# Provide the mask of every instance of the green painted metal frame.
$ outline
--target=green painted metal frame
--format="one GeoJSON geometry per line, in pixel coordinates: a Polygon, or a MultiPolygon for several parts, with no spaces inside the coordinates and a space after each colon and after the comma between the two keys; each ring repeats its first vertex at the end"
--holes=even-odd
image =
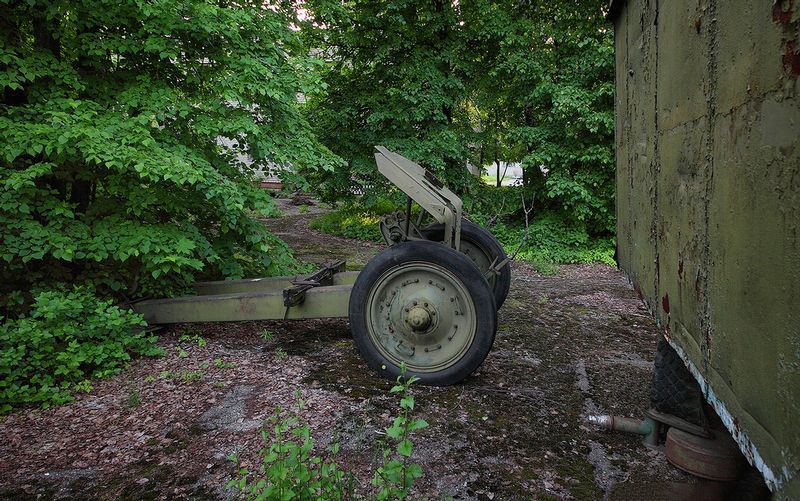
{"type": "MultiPolygon", "coordinates": [[[[334,270],[327,267],[317,273],[305,276],[260,278],[226,281],[201,282],[192,285],[197,295],[173,298],[139,301],[130,306],[144,317],[149,324],[293,319],[336,318],[347,317],[350,294],[358,272],[345,272],[343,262],[334,270]],[[315,281],[314,277],[326,270],[329,276],[323,281],[315,281]],[[296,298],[298,288],[302,288],[299,303],[296,298]]],[[[381,146],[376,146],[375,156],[379,171],[438,221],[446,226],[444,244],[459,250],[463,204],[460,198],[419,165],[381,146]]]]}
{"type": "Polygon", "coordinates": [[[459,197],[447,188],[436,178],[419,165],[400,155],[390,151],[382,146],[375,146],[376,151],[375,157],[379,172],[404,192],[440,223],[445,224],[444,239],[444,244],[458,250],[460,246],[461,220],[463,209],[463,203],[459,197]]]}
{"type": "Polygon", "coordinates": [[[305,292],[305,298],[301,304],[289,307],[284,304],[284,290],[303,280],[304,276],[263,278],[231,281],[202,282],[192,285],[199,295],[141,301],[130,305],[135,311],[143,315],[149,324],[213,322],[259,320],[334,318],[347,317],[350,293],[358,272],[343,272],[333,274],[332,285],[314,287],[305,292]]]}

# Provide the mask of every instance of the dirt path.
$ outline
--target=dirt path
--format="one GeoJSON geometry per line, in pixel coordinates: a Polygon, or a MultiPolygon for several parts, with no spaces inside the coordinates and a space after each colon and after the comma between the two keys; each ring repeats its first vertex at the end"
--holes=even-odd
{"type": "MultiPolygon", "coordinates": [[[[112,499],[229,498],[225,485],[237,468],[228,457],[235,454],[245,466],[255,467],[261,442],[259,428],[278,406],[291,406],[299,397],[308,402],[304,415],[322,446],[338,431],[342,447],[339,461],[367,482],[379,458],[377,440],[397,406],[388,382],[376,378],[357,355],[344,320],[292,322],[255,322],[173,327],[163,332],[160,343],[168,350],[164,358],[135,360],[121,375],[96,383],[93,391],[62,407],[19,411],[0,421],[0,498],[99,498],[112,499]]],[[[668,465],[661,455],[643,448],[637,436],[599,431],[582,425],[584,415],[601,412],[640,418],[648,404],[647,391],[658,330],[620,272],[604,265],[561,266],[555,276],[540,275],[525,263],[513,263],[511,294],[498,316],[499,327],[494,347],[481,369],[461,384],[446,388],[415,387],[417,414],[432,425],[416,435],[414,460],[423,466],[426,475],[419,481],[413,499],[636,499],[635,490],[654,500],[658,495],[648,486],[667,481],[686,482],[686,477],[668,465]]],[[[300,258],[315,262],[344,257],[358,269],[382,246],[333,237],[307,229],[314,210],[293,214],[266,224],[291,244],[300,258]]]]}

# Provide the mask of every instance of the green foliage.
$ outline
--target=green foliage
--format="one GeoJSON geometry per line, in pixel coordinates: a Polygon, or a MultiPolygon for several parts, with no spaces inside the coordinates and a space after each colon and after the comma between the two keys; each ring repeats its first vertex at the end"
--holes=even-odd
{"type": "Polygon", "coordinates": [[[318,176],[317,188],[324,197],[333,199],[345,196],[355,187],[365,185],[382,192],[387,183],[376,173],[372,146],[380,144],[411,158],[446,178],[453,185],[459,186],[466,173],[467,145],[472,134],[470,125],[459,118],[465,91],[466,75],[458,69],[461,48],[455,4],[446,1],[424,2],[411,0],[347,2],[337,3],[324,0],[306,2],[312,16],[302,30],[309,47],[323,49],[330,62],[324,69],[323,77],[328,92],[309,101],[307,113],[320,138],[329,148],[347,161],[347,166],[318,176]]]}
{"type": "MultiPolygon", "coordinates": [[[[0,292],[30,289],[33,283],[57,280],[76,283],[91,280],[101,292],[132,296],[181,289],[186,282],[203,277],[239,277],[249,274],[280,274],[294,266],[289,249],[249,216],[267,216],[275,212],[270,197],[251,182],[252,168],[240,161],[245,155],[254,158],[256,168],[268,161],[289,163],[308,172],[331,169],[340,161],[319,143],[298,109],[297,94],[313,97],[323,86],[316,70],[321,61],[309,56],[292,25],[297,22],[295,9],[283,1],[265,9],[262,2],[207,2],[203,0],[166,0],[117,2],[82,0],[3,2],[5,14],[0,22],[0,225],[3,237],[0,241],[0,292]]],[[[303,185],[303,179],[291,175],[286,182],[303,185]]]]}
{"type": "Polygon", "coordinates": [[[459,194],[469,196],[477,184],[464,167],[470,162],[481,169],[499,160],[521,162],[525,186],[536,192],[537,209],[557,211],[568,224],[584,226],[590,235],[611,234],[614,222],[613,107],[613,33],[602,14],[608,2],[595,0],[529,2],[514,0],[419,1],[409,0],[341,2],[313,0],[305,3],[311,14],[301,31],[309,48],[322,50],[330,63],[321,69],[328,94],[318,94],[306,107],[307,116],[324,144],[347,161],[347,167],[314,175],[319,192],[328,199],[348,198],[355,187],[368,186],[367,193],[385,191],[386,181],[377,175],[372,156],[372,145],[381,144],[408,157],[441,176],[459,194]]]}
{"type": "Polygon", "coordinates": [[[141,395],[137,390],[133,389],[134,390],[130,390],[126,399],[126,406],[132,409],[137,408],[141,405],[141,395]]]}
{"type": "Polygon", "coordinates": [[[145,325],[142,316],[112,305],[111,301],[98,299],[89,288],[77,287],[70,290],[37,292],[29,313],[17,319],[8,319],[0,325],[0,414],[23,404],[35,403],[46,407],[72,400],[71,392],[90,389],[92,384],[87,379],[115,374],[131,359],[131,355],[158,355],[163,351],[155,345],[156,337],[143,332],[135,333],[135,329],[145,325]]]}
{"type": "Polygon", "coordinates": [[[361,212],[355,212],[351,210],[342,210],[324,214],[310,222],[310,227],[324,232],[330,234],[344,237],[377,242],[384,241],[380,231],[380,216],[373,214],[361,212]]]}
{"type": "Polygon", "coordinates": [[[224,370],[233,368],[237,365],[233,362],[226,362],[220,358],[215,358],[214,361],[215,367],[216,367],[221,370],[224,370]]]}
{"type": "Polygon", "coordinates": [[[409,461],[413,451],[412,433],[428,426],[426,420],[413,418],[413,413],[415,402],[414,397],[410,393],[409,388],[419,378],[413,377],[405,379],[405,367],[402,366],[402,375],[398,377],[395,385],[391,388],[390,392],[399,394],[401,411],[399,416],[395,417],[391,426],[384,429],[390,445],[383,448],[383,465],[376,470],[372,482],[378,489],[376,499],[380,501],[407,498],[415,481],[423,475],[423,471],[420,465],[409,461]]]}
{"type": "MultiPolygon", "coordinates": [[[[583,225],[569,222],[561,213],[547,212],[540,215],[530,222],[528,239],[518,255],[518,258],[536,264],[539,271],[551,275],[555,270],[546,263],[567,264],[600,262],[615,266],[614,255],[615,246],[613,237],[591,237],[583,225]]],[[[522,240],[525,232],[524,228],[518,224],[512,226],[501,221],[491,227],[492,232],[505,248],[507,252],[513,252],[522,240]]]]}
{"type": "MultiPolygon", "coordinates": [[[[264,429],[260,432],[266,446],[260,451],[262,462],[256,472],[240,468],[236,476],[228,484],[228,488],[235,488],[237,492],[237,499],[258,500],[344,500],[353,498],[354,476],[339,469],[334,460],[339,450],[339,444],[335,441],[329,449],[332,459],[327,461],[313,454],[314,444],[309,425],[302,421],[298,413],[285,414],[279,407],[270,420],[271,430],[264,429]]],[[[298,404],[298,412],[304,408],[301,400],[298,404]]]]}
{"type": "MultiPolygon", "coordinates": [[[[308,424],[301,418],[300,413],[304,408],[304,401],[298,401],[297,412],[286,413],[279,407],[270,420],[271,430],[265,429],[261,431],[265,446],[260,452],[262,462],[257,471],[240,468],[237,474],[228,484],[228,488],[236,488],[237,499],[258,500],[262,499],[337,500],[365,499],[355,492],[356,477],[350,472],[342,470],[335,462],[339,449],[339,443],[335,439],[328,449],[328,460],[314,454],[314,441],[308,424]]],[[[410,392],[410,386],[418,379],[414,377],[406,379],[404,366],[403,373],[389,392],[399,396],[400,414],[393,419],[392,425],[384,429],[387,439],[382,448],[383,463],[375,471],[371,483],[377,490],[367,498],[383,501],[407,499],[415,481],[423,475],[422,466],[409,462],[413,452],[412,433],[428,426],[427,421],[413,418],[415,401],[410,392]]]]}

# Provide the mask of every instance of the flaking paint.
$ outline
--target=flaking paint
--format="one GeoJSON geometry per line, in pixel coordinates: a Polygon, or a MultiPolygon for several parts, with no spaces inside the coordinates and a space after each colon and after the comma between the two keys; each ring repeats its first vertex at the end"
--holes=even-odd
{"type": "Polygon", "coordinates": [[[616,37],[616,121],[618,248],[619,264],[678,351],[747,458],[762,474],[779,499],[800,499],[800,209],[800,59],[800,10],[793,0],[767,2],[704,0],[614,0],[611,7],[616,37]]]}

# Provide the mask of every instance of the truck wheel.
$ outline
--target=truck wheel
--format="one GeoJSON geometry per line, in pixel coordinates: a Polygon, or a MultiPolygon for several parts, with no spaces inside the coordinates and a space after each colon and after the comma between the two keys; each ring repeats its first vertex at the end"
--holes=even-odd
{"type": "MultiPolygon", "coordinates": [[[[485,273],[494,261],[500,262],[507,257],[503,248],[494,236],[486,229],[472,222],[464,220],[461,226],[461,243],[460,250],[477,266],[481,273],[485,273]]],[[[508,264],[501,269],[497,275],[493,275],[488,281],[494,295],[497,308],[501,307],[509,292],[511,279],[510,264],[508,264]]],[[[438,223],[419,230],[427,240],[440,242],[444,240],[444,224],[438,223]]]]}
{"type": "Polygon", "coordinates": [[[401,372],[401,364],[405,364],[407,376],[418,376],[422,384],[447,385],[459,382],[479,367],[491,349],[496,329],[496,311],[493,295],[481,273],[466,256],[438,243],[426,241],[410,241],[395,245],[375,256],[359,274],[354,284],[349,301],[349,315],[351,330],[358,349],[369,365],[388,378],[396,378],[401,372]]]}
{"type": "Polygon", "coordinates": [[[706,426],[707,421],[704,411],[705,401],[701,390],[697,382],[686,367],[678,354],[665,339],[661,339],[658,346],[655,359],[650,396],[652,405],[657,411],[673,415],[700,426],[706,426]]]}

